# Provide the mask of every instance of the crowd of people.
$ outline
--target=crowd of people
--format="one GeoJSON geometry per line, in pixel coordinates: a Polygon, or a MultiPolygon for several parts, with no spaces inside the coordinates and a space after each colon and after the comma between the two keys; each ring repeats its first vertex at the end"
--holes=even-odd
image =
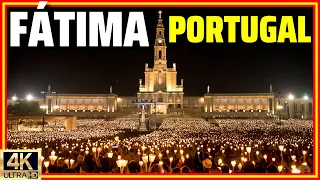
{"type": "MultiPolygon", "coordinates": [[[[99,119],[86,119],[78,120],[76,129],[69,131],[59,129],[50,131],[38,132],[27,132],[9,131],[8,138],[8,148],[42,149],[43,173],[313,173],[313,160],[312,121],[300,120],[293,120],[231,119],[217,119],[214,125],[201,118],[175,117],[165,118],[160,126],[155,131],[148,133],[128,134],[127,130],[139,126],[139,119],[135,117],[118,118],[113,121],[107,121],[99,119]]],[[[55,122],[55,125],[63,126],[62,122],[55,122]]]]}

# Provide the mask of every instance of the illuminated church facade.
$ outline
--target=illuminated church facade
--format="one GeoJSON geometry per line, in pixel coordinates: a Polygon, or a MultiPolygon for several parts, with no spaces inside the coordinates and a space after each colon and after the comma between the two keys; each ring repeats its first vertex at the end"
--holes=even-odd
{"type": "Polygon", "coordinates": [[[165,28],[162,22],[161,11],[159,11],[159,17],[157,26],[156,31],[156,37],[154,45],[154,67],[152,68],[145,64],[145,75],[144,84],[142,84],[143,80],[141,78],[139,81],[139,91],[137,94],[137,99],[144,101],[152,100],[151,108],[152,112],[161,113],[167,113],[168,108],[182,108],[183,104],[183,79],[181,79],[181,82],[178,86],[177,79],[177,71],[175,62],[169,69],[167,62],[166,50],[167,48],[164,33],[165,28]]]}
{"type": "MultiPolygon", "coordinates": [[[[139,108],[141,104],[148,104],[150,108],[151,113],[167,114],[184,111],[191,110],[201,113],[205,115],[222,113],[227,114],[248,115],[256,114],[281,115],[289,117],[301,117],[308,118],[312,117],[312,99],[304,97],[302,98],[282,97],[272,91],[272,85],[269,86],[269,91],[262,93],[233,93],[229,94],[219,93],[211,93],[209,85],[205,95],[192,97],[184,96],[183,79],[177,80],[177,67],[174,62],[170,67],[167,61],[166,44],[166,40],[164,34],[165,29],[161,17],[161,11],[159,11],[158,23],[156,29],[156,37],[154,45],[154,66],[150,67],[146,62],[145,66],[144,79],[139,79],[139,88],[136,96],[123,97],[113,93],[111,86],[109,93],[103,94],[65,94],[52,92],[49,86],[44,98],[39,100],[41,106],[45,108],[48,114],[53,113],[66,113],[89,112],[100,112],[111,113],[124,111],[127,109],[135,109],[139,108]]],[[[8,104],[13,103],[10,99],[8,104]]]]}

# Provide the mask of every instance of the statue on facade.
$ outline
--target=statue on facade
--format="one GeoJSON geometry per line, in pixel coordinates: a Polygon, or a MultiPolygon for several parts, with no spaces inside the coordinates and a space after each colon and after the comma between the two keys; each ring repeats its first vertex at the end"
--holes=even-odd
{"type": "Polygon", "coordinates": [[[210,86],[208,84],[207,89],[207,93],[210,93],[210,86]]]}

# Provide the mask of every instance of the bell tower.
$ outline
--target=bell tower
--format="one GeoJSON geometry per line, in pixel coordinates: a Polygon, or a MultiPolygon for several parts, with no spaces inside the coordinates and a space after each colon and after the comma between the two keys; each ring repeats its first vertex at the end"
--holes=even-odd
{"type": "Polygon", "coordinates": [[[162,22],[162,18],[161,16],[162,12],[161,10],[157,13],[159,13],[158,24],[157,23],[156,33],[156,37],[154,47],[154,68],[157,69],[161,69],[165,70],[167,68],[166,51],[166,44],[164,34],[164,30],[165,30],[164,26],[162,22]]]}

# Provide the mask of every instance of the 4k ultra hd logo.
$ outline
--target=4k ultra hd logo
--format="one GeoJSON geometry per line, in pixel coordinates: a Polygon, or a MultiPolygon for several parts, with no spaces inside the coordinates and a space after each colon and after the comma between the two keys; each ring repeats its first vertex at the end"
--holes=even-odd
{"type": "Polygon", "coordinates": [[[1,180],[6,179],[15,180],[36,179],[40,179],[41,173],[41,151],[39,150],[0,150],[0,171],[1,175],[0,178],[1,180]]]}

